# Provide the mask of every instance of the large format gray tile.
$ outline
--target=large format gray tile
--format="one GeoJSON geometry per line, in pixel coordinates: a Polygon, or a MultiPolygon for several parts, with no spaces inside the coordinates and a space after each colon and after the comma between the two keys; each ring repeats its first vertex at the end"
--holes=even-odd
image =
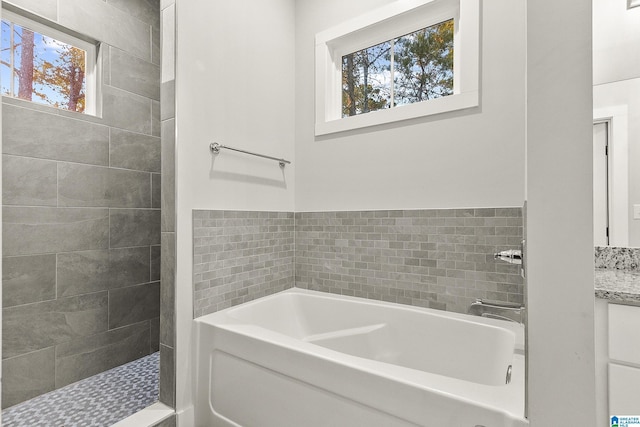
{"type": "Polygon", "coordinates": [[[141,246],[156,245],[160,244],[160,210],[134,209],[110,209],[110,243],[112,248],[141,246]]]}
{"type": "Polygon", "coordinates": [[[31,158],[3,155],[2,186],[2,200],[4,205],[49,206],[56,206],[57,202],[56,179],[56,162],[52,161],[31,158]]]}
{"type": "Polygon", "coordinates": [[[161,208],[161,174],[157,174],[153,173],[152,176],[152,194],[151,207],[159,209],[161,208]]]}
{"type": "Polygon", "coordinates": [[[160,138],[113,128],[115,129],[111,129],[110,146],[110,165],[113,167],[152,172],[160,172],[161,168],[161,143],[160,138]]]}
{"type": "Polygon", "coordinates": [[[79,337],[85,337],[107,330],[107,292],[98,293],[31,304],[4,309],[2,318],[3,328],[3,358],[16,356],[63,343],[79,337]]]}
{"type": "Polygon", "coordinates": [[[151,246],[151,256],[150,281],[159,281],[161,278],[161,246],[151,246]]]}
{"type": "Polygon", "coordinates": [[[150,320],[150,352],[153,353],[159,351],[159,346],[160,344],[159,339],[159,335],[160,319],[156,318],[150,320]]]}
{"type": "Polygon", "coordinates": [[[2,360],[2,407],[3,409],[50,391],[54,390],[55,386],[55,356],[54,347],[50,347],[45,349],[27,354],[2,360]]]}
{"type": "Polygon", "coordinates": [[[107,4],[116,7],[146,23],[155,27],[159,27],[160,15],[159,0],[106,0],[107,4]]]}
{"type": "Polygon", "coordinates": [[[56,297],[56,257],[53,253],[49,255],[43,255],[12,257],[4,258],[2,266],[2,291],[3,307],[7,307],[43,301],[51,300],[56,297]]]}
{"type": "Polygon", "coordinates": [[[145,321],[136,324],[79,339],[75,339],[57,346],[55,363],[56,367],[55,377],[56,389],[129,362],[149,354],[149,322],[145,321]]]}
{"type": "Polygon", "coordinates": [[[149,98],[160,101],[160,67],[150,62],[131,55],[117,48],[110,47],[110,64],[111,76],[110,85],[149,98]]]}
{"type": "Polygon", "coordinates": [[[3,209],[3,254],[7,256],[74,251],[107,248],[109,243],[109,218],[108,209],[72,208],[10,207],[6,205],[3,209]]]}
{"type": "Polygon", "coordinates": [[[43,17],[51,21],[55,21],[57,17],[57,0],[5,0],[4,3],[8,3],[16,6],[27,11],[43,17]]]}
{"type": "Polygon", "coordinates": [[[150,59],[151,54],[150,39],[150,25],[143,22],[126,12],[111,6],[103,1],[96,1],[58,0],[58,23],[95,39],[117,47],[144,59],[150,59]],[[95,17],[102,17],[96,20],[95,17]]]}
{"type": "Polygon", "coordinates": [[[152,113],[151,117],[152,125],[152,135],[159,137],[161,136],[161,119],[160,114],[161,116],[160,108],[161,110],[160,102],[152,99],[151,104],[151,109],[152,113]]]}
{"type": "Polygon", "coordinates": [[[161,29],[153,27],[151,31],[152,37],[151,44],[152,42],[152,63],[160,66],[161,58],[161,49],[160,45],[161,33],[161,29]]]}
{"type": "Polygon", "coordinates": [[[105,122],[114,127],[148,135],[152,135],[151,99],[109,86],[103,87],[103,115],[105,122]]]}
{"type": "Polygon", "coordinates": [[[147,284],[117,289],[109,291],[109,328],[111,329],[120,327],[159,317],[160,295],[160,286],[159,281],[147,284]]]}
{"type": "Polygon", "coordinates": [[[161,344],[160,347],[160,392],[159,401],[171,407],[175,407],[175,358],[174,349],[161,344]]]}
{"type": "Polygon", "coordinates": [[[162,232],[168,232],[175,231],[175,119],[171,119],[162,122],[162,192],[162,232]]]}
{"type": "Polygon", "coordinates": [[[161,283],[160,316],[160,342],[170,347],[174,347],[175,337],[175,281],[176,251],[175,233],[170,233],[162,232],[161,259],[161,283]]]}
{"type": "Polygon", "coordinates": [[[58,296],[72,296],[146,283],[150,282],[150,247],[145,247],[63,253],[57,255],[57,282],[58,296]]]}
{"type": "Polygon", "coordinates": [[[2,149],[3,153],[16,155],[99,165],[108,165],[109,159],[109,131],[108,127],[81,120],[71,119],[55,114],[46,113],[3,103],[3,123],[2,127],[3,143],[2,149]]]}
{"type": "Polygon", "coordinates": [[[58,163],[58,198],[60,206],[87,207],[147,208],[151,206],[151,192],[150,173],[142,172],[68,163],[58,163]]]}

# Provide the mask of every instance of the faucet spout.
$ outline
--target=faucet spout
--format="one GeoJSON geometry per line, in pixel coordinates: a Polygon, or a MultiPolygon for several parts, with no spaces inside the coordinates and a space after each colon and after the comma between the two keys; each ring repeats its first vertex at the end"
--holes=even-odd
{"type": "Polygon", "coordinates": [[[511,321],[517,323],[524,323],[524,315],[525,307],[520,304],[489,301],[478,299],[469,306],[468,314],[489,318],[511,321]]]}

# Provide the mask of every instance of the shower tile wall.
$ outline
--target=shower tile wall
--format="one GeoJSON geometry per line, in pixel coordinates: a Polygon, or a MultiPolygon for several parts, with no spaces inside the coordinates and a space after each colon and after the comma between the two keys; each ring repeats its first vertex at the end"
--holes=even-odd
{"type": "Polygon", "coordinates": [[[376,211],[296,213],[296,287],[459,312],[466,312],[471,302],[478,298],[519,303],[523,302],[523,282],[517,266],[495,261],[492,254],[499,250],[519,247],[523,235],[522,212],[520,208],[491,209],[396,210],[376,211]]]}
{"type": "Polygon", "coordinates": [[[194,252],[194,317],[198,317],[280,291],[292,287],[294,278],[294,214],[290,212],[203,211],[193,210],[194,252]]]}
{"type": "Polygon", "coordinates": [[[159,350],[160,296],[160,183],[161,161],[159,102],[160,97],[159,4],[158,0],[64,0],[40,2],[29,0],[12,0],[7,2],[103,42],[102,119],[3,97],[3,359],[2,408],[7,407],[159,350]]]}
{"type": "Polygon", "coordinates": [[[160,402],[172,407],[175,406],[175,281],[176,266],[175,181],[175,146],[176,142],[175,113],[175,0],[161,0],[161,49],[163,61],[161,67],[161,132],[162,162],[161,191],[160,195],[155,197],[160,199],[162,211],[161,222],[161,266],[160,346],[161,358],[160,402]]]}

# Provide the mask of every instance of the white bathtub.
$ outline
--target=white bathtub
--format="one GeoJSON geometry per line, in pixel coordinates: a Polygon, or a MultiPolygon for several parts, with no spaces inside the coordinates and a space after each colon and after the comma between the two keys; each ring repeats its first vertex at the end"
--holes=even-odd
{"type": "Polygon", "coordinates": [[[529,425],[524,418],[524,366],[522,326],[514,323],[298,289],[293,289],[196,319],[197,347],[196,355],[195,426],[220,426],[269,427],[359,426],[508,427],[529,425]],[[506,384],[507,368],[512,365],[511,383],[506,384]]]}

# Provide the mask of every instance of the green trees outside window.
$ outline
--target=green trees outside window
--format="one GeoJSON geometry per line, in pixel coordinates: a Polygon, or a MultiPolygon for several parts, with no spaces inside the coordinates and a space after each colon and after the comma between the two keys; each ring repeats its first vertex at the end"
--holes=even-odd
{"type": "Polygon", "coordinates": [[[433,99],[453,94],[453,81],[454,23],[452,19],[391,40],[342,56],[342,116],[346,117],[433,99]]]}

